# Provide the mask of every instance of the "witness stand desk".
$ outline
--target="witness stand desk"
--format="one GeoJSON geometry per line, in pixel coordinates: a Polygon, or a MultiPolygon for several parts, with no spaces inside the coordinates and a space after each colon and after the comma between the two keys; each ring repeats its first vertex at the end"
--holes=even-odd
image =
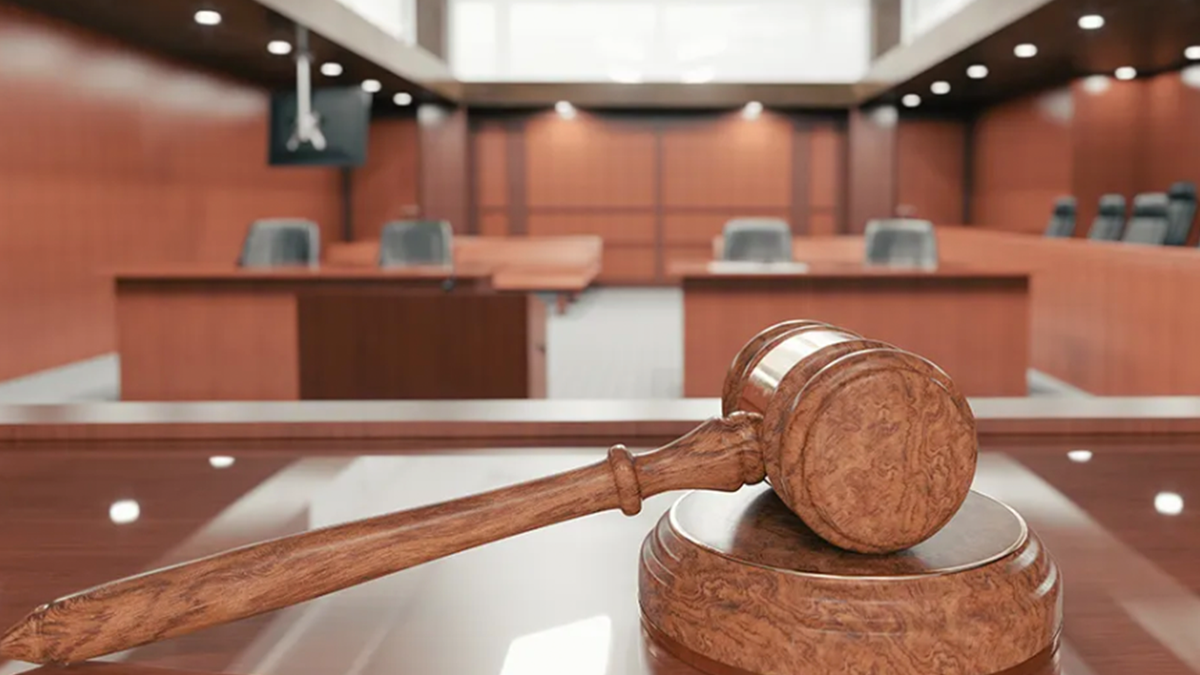
{"type": "Polygon", "coordinates": [[[492,288],[490,270],[461,265],[451,276],[445,268],[244,270],[229,268],[144,270],[118,273],[115,278],[116,311],[123,400],[240,400],[529,398],[545,396],[545,305],[527,293],[501,293],[492,288]]]}
{"type": "Polygon", "coordinates": [[[830,323],[912,351],[926,357],[947,371],[965,394],[976,396],[1020,396],[1026,394],[1029,357],[1029,274],[1020,272],[975,269],[945,265],[933,271],[863,267],[852,263],[812,261],[807,271],[781,271],[764,266],[761,271],[740,270],[726,271],[704,262],[679,263],[671,268],[672,274],[681,279],[684,297],[684,396],[719,396],[727,369],[742,345],[760,328],[799,317],[830,323]]]}
{"type": "MultiPolygon", "coordinates": [[[[564,312],[568,303],[594,282],[601,269],[603,241],[597,236],[526,237],[494,237],[456,236],[452,242],[455,266],[467,265],[491,270],[493,287],[498,290],[555,293],[558,313],[564,312]]],[[[339,266],[366,267],[378,265],[379,243],[377,239],[329,245],[326,255],[326,264],[339,266]]]]}

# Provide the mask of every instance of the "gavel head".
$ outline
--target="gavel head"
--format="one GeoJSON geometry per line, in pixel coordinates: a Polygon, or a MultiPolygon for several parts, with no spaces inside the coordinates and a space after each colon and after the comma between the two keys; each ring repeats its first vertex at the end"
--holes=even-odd
{"type": "Polygon", "coordinates": [[[977,453],[974,417],[966,401],[949,377],[929,361],[900,349],[823,323],[795,320],[774,326],[754,337],[739,353],[726,379],[722,400],[725,415],[738,411],[762,413],[761,443],[768,479],[779,497],[818,535],[837,546],[862,553],[887,553],[909,548],[932,536],[948,522],[965,500],[974,475],[977,453]]]}

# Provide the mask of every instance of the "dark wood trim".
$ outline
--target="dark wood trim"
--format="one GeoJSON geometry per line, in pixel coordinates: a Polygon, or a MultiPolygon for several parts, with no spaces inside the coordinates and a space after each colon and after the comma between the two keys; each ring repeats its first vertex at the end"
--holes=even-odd
{"type": "Polygon", "coordinates": [[[341,210],[341,226],[340,235],[343,242],[353,241],[354,237],[353,181],[354,169],[350,167],[342,167],[339,173],[340,186],[339,195],[341,210]]]}
{"type": "Polygon", "coordinates": [[[508,230],[510,235],[526,235],[528,231],[527,179],[526,146],[525,132],[526,120],[525,116],[513,116],[506,119],[506,155],[508,179],[508,230]]]}
{"type": "Polygon", "coordinates": [[[793,119],[792,146],[791,229],[794,235],[805,236],[811,233],[809,221],[810,212],[811,160],[811,133],[812,125],[805,119],[793,119]]]}
{"type": "Polygon", "coordinates": [[[974,215],[975,159],[975,146],[976,130],[978,122],[978,115],[971,115],[964,123],[964,137],[963,179],[961,188],[963,192],[962,207],[962,224],[972,224],[974,215]]]}
{"type": "Polygon", "coordinates": [[[654,212],[655,281],[662,282],[666,277],[666,252],[664,206],[665,164],[665,152],[664,148],[665,134],[665,120],[657,119],[652,122],[655,143],[654,154],[654,212]]]}

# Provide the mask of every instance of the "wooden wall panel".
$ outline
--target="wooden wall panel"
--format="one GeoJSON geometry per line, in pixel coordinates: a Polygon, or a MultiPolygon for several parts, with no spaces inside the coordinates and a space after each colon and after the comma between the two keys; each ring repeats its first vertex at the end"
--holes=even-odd
{"type": "Polygon", "coordinates": [[[930,220],[937,224],[960,224],[964,222],[964,200],[966,188],[964,167],[967,128],[963,121],[945,119],[904,119],[899,123],[897,139],[897,179],[898,209],[913,217],[930,220]]]}
{"type": "Polygon", "coordinates": [[[53,58],[40,61],[8,58],[0,62],[0,289],[0,380],[111,351],[116,346],[109,271],[122,266],[200,262],[233,264],[250,221],[261,217],[296,216],[320,222],[327,241],[337,237],[341,217],[339,176],[334,169],[270,168],[266,165],[267,97],[264,92],[170,63],[69,25],[0,5],[0,27],[6,43],[40,44],[51,58],[57,53],[79,67],[64,68],[53,58]],[[85,64],[106,64],[116,76],[102,81],[86,76],[85,64]]]}
{"type": "Polygon", "coordinates": [[[528,229],[530,235],[541,236],[594,234],[601,233],[606,243],[621,244],[634,244],[650,246],[655,245],[655,219],[652,212],[641,213],[583,213],[549,213],[537,212],[529,214],[528,229]]]}
{"type": "Polygon", "coordinates": [[[611,244],[606,241],[603,256],[602,270],[597,280],[602,283],[629,284],[645,284],[657,279],[658,251],[652,246],[624,246],[611,244]]]}
{"type": "Polygon", "coordinates": [[[845,143],[845,134],[835,127],[825,125],[814,127],[810,133],[809,207],[813,209],[835,210],[841,204],[843,187],[845,143]]]}
{"type": "Polygon", "coordinates": [[[1095,90],[1086,86],[1084,80],[1073,83],[1074,112],[1072,133],[1073,169],[1072,190],[1079,202],[1078,218],[1079,230],[1084,233],[1097,213],[1099,197],[1107,193],[1123,194],[1131,201],[1137,191],[1138,157],[1140,150],[1140,134],[1145,125],[1142,118],[1144,81],[1122,82],[1110,79],[1107,89],[1095,90]]]}
{"type": "Polygon", "coordinates": [[[471,197],[469,175],[469,127],[466,109],[452,109],[426,103],[418,110],[418,119],[420,162],[420,177],[419,184],[421,217],[449,221],[456,232],[466,232],[469,222],[471,197]]]}
{"type": "Polygon", "coordinates": [[[1046,228],[1055,198],[1072,193],[1073,160],[1072,155],[1072,94],[1068,89],[1062,89],[1010,101],[985,111],[977,120],[972,140],[973,148],[972,224],[994,229],[1040,234],[1046,228]]]}
{"type": "Polygon", "coordinates": [[[663,134],[663,202],[665,206],[762,208],[771,207],[786,209],[791,203],[793,124],[789,118],[765,113],[759,119],[748,120],[737,114],[702,120],[686,120],[667,127],[663,134]]]}
{"type": "Polygon", "coordinates": [[[563,119],[552,113],[537,116],[529,120],[525,130],[528,203],[530,210],[545,207],[653,207],[655,200],[655,134],[650,125],[608,119],[582,113],[573,119],[563,119]]]}
{"type": "Polygon", "coordinates": [[[1165,73],[1145,81],[1143,85],[1144,131],[1141,141],[1142,155],[1139,159],[1138,191],[1163,191],[1176,181],[1190,181],[1200,186],[1200,126],[1195,123],[1200,117],[1200,90],[1194,82],[1198,70],[1192,70],[1186,79],[1182,72],[1165,73]]]}
{"type": "Polygon", "coordinates": [[[861,233],[870,219],[892,217],[895,213],[897,192],[896,185],[896,129],[898,114],[893,106],[881,106],[873,109],[853,110],[850,115],[848,138],[850,166],[848,192],[848,217],[847,228],[849,232],[861,233]]]}
{"type": "Polygon", "coordinates": [[[809,236],[829,236],[837,233],[839,229],[835,215],[832,213],[826,213],[814,212],[809,215],[809,236]]]}
{"type": "Polygon", "coordinates": [[[780,218],[786,221],[792,216],[787,210],[768,210],[751,208],[741,210],[693,212],[666,212],[663,217],[663,231],[664,243],[669,247],[675,245],[711,245],[713,238],[721,234],[725,225],[729,220],[740,217],[759,217],[780,218]]]}
{"type": "Polygon", "coordinates": [[[507,207],[509,199],[508,132],[502,121],[483,124],[473,131],[474,157],[473,166],[476,194],[476,203],[479,208],[500,207],[507,207]]]}
{"type": "Polygon", "coordinates": [[[479,233],[484,236],[508,236],[510,232],[509,216],[505,212],[485,211],[479,215],[479,233]]]}
{"type": "Polygon", "coordinates": [[[353,239],[378,239],[383,225],[388,221],[414,218],[419,214],[418,175],[419,168],[417,124],[414,118],[376,120],[371,124],[367,163],[353,170],[352,187],[353,239]]]}

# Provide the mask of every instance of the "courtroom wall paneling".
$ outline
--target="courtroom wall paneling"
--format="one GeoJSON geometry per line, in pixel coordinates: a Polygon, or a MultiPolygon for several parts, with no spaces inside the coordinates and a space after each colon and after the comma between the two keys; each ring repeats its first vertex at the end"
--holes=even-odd
{"type": "Polygon", "coordinates": [[[849,154],[848,216],[847,231],[861,234],[870,219],[892,217],[895,213],[897,190],[896,180],[897,158],[896,129],[899,115],[894,106],[879,106],[874,108],[854,110],[850,113],[848,137],[849,154]]]}
{"type": "Polygon", "coordinates": [[[464,233],[468,231],[471,209],[468,115],[466,109],[455,109],[432,104],[421,105],[417,115],[419,146],[419,178],[420,214],[422,218],[449,221],[455,232],[464,233]]]}
{"type": "Polygon", "coordinates": [[[1055,199],[1072,192],[1072,93],[1067,87],[1006,102],[988,109],[978,117],[973,131],[972,204],[971,223],[987,228],[1039,234],[1046,228],[1055,199]]]}
{"type": "Polygon", "coordinates": [[[736,113],[697,119],[683,119],[663,129],[663,202],[665,207],[750,208],[770,208],[787,209],[791,202],[793,124],[789,118],[766,111],[757,119],[747,119],[736,113]]]}
{"type": "Polygon", "coordinates": [[[963,210],[966,186],[964,168],[967,127],[963,121],[955,119],[902,119],[897,130],[897,207],[912,217],[929,220],[937,224],[959,224],[965,221],[963,210]]]}
{"type": "MultiPolygon", "coordinates": [[[[1140,138],[1145,126],[1143,117],[1145,81],[1123,82],[1108,78],[1104,87],[1089,85],[1089,80],[1078,80],[1072,85],[1074,105],[1073,128],[1071,136],[1073,153],[1072,165],[1073,169],[1072,190],[1078,200],[1078,231],[1084,234],[1097,214],[1099,197],[1107,193],[1124,194],[1130,205],[1138,189],[1138,163],[1142,144],[1140,138]]],[[[1176,125],[1186,124],[1182,119],[1176,125]]]]}
{"type": "Polygon", "coordinates": [[[814,236],[832,235],[843,232],[844,203],[846,168],[846,132],[839,127],[829,123],[811,127],[808,144],[809,153],[808,190],[807,198],[809,210],[807,228],[807,234],[814,236]]]}
{"type": "Polygon", "coordinates": [[[309,218],[321,223],[326,240],[336,239],[341,219],[338,171],[324,168],[270,168],[266,163],[268,97],[265,92],[155,57],[61,22],[3,5],[0,9],[0,26],[7,44],[34,43],[63,51],[78,67],[64,68],[52,61],[6,60],[0,64],[0,89],[4,102],[0,109],[0,272],[0,380],[112,351],[115,347],[111,278],[104,273],[123,266],[199,262],[234,264],[249,222],[261,217],[286,216],[309,218]],[[140,74],[128,83],[92,78],[81,64],[124,64],[140,74]]]}
{"type": "Polygon", "coordinates": [[[383,225],[390,221],[416,218],[419,213],[418,176],[419,166],[417,125],[414,117],[373,120],[370,130],[367,163],[353,170],[352,187],[353,238],[357,240],[378,240],[383,225]]]}

